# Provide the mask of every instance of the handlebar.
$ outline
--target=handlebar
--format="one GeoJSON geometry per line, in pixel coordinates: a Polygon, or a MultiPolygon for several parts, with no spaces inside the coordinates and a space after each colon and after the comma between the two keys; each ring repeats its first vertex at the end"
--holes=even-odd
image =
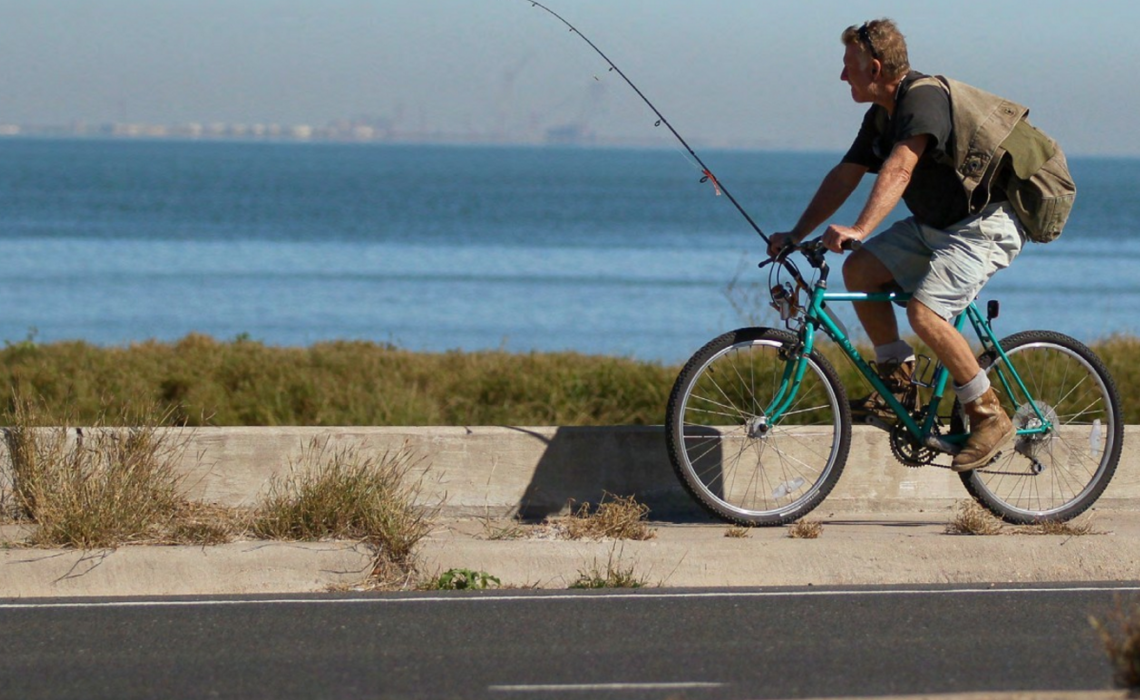
{"type": "MultiPolygon", "coordinates": [[[[763,268],[772,263],[783,263],[792,252],[801,252],[807,257],[812,266],[818,269],[825,266],[824,257],[829,250],[824,246],[821,238],[817,238],[810,241],[798,244],[787,245],[775,255],[760,263],[759,267],[763,268]]],[[[863,245],[863,241],[855,239],[846,239],[841,246],[844,251],[858,251],[863,245]]]]}

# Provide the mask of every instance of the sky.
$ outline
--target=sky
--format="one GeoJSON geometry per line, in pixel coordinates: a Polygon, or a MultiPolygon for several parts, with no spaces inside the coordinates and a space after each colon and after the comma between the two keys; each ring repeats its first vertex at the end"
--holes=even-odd
{"type": "MultiPolygon", "coordinates": [[[[602,138],[665,143],[668,135],[652,126],[656,118],[580,38],[526,0],[0,0],[0,122],[31,124],[85,122],[326,124],[337,120],[364,119],[405,132],[490,135],[532,140],[552,127],[574,124],[602,138]]],[[[842,53],[839,35],[846,26],[877,17],[893,17],[907,37],[913,68],[945,74],[1028,105],[1033,122],[1059,140],[1068,154],[1140,156],[1140,93],[1132,80],[1140,62],[1140,4],[1132,0],[1093,0],[1084,4],[1051,0],[960,0],[953,2],[802,0],[794,3],[745,0],[545,0],[614,61],[686,139],[697,146],[743,146],[782,150],[842,151],[850,143],[865,107],[854,104],[839,77],[842,53]]]]}

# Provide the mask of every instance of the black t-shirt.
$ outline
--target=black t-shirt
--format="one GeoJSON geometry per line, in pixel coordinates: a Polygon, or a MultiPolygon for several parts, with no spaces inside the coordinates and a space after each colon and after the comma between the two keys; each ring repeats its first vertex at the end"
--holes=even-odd
{"type": "Polygon", "coordinates": [[[911,181],[903,195],[903,200],[920,223],[939,228],[947,228],[968,216],[968,200],[953,165],[952,117],[948,93],[937,85],[924,85],[909,89],[914,80],[927,76],[912,70],[903,80],[898,89],[894,116],[889,117],[884,107],[873,105],[866,113],[857,137],[842,161],[866,166],[870,171],[877,174],[896,143],[918,135],[929,135],[928,146],[915,167],[911,181]]]}

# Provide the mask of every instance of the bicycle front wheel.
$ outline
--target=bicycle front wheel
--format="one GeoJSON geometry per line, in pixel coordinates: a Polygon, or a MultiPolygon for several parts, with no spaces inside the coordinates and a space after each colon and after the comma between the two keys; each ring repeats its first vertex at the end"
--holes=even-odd
{"type": "MultiPolygon", "coordinates": [[[[1040,426],[1042,416],[1054,427],[1046,433],[1018,435],[997,461],[983,468],[961,474],[963,483],[972,496],[996,515],[1009,523],[1026,524],[1048,521],[1063,522],[1077,516],[1092,505],[1108,486],[1119,460],[1123,438],[1120,404],[1115,384],[1103,363],[1089,348],[1073,338],[1049,331],[1025,331],[1002,340],[1000,345],[1030,396],[1023,395],[1006,363],[995,353],[986,353],[979,360],[1003,406],[1019,431],[1040,426]]],[[[955,427],[963,427],[962,413],[955,408],[955,427]]]]}
{"type": "Polygon", "coordinates": [[[667,447],[675,470],[684,486],[706,509],[721,519],[747,525],[780,525],[794,521],[814,509],[833,488],[846,463],[851,439],[851,416],[844,390],[828,360],[814,352],[808,356],[802,381],[781,415],[770,421],[768,415],[778,398],[791,392],[789,360],[798,340],[793,334],[775,329],[749,328],[726,333],[705,345],[685,366],[676,380],[669,400],[666,421],[667,447]]]}

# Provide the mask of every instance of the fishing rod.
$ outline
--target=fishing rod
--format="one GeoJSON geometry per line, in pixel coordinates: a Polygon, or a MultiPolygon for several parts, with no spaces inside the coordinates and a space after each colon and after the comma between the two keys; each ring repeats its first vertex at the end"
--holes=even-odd
{"type": "Polygon", "coordinates": [[[609,71],[617,73],[653,112],[657,118],[656,127],[663,125],[671,132],[702,169],[701,183],[710,182],[718,194],[723,193],[761,238],[768,244],[769,238],[761,230],[752,218],[708,168],[703,161],[661,113],[631,80],[596,45],[571,23],[550,8],[535,0],[525,0],[535,7],[540,8],[559,20],[569,28],[570,32],[576,34],[592,48],[609,66],[609,71]]]}

